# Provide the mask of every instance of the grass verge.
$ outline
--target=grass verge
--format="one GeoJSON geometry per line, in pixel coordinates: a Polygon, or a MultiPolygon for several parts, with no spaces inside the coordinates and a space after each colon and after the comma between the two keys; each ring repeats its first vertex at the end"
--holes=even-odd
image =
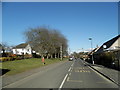
{"type": "MultiPolygon", "coordinates": [[[[25,59],[21,60],[9,61],[0,63],[0,67],[2,63],[2,69],[9,69],[10,71],[5,74],[8,75],[12,75],[26,71],[31,69],[40,67],[55,63],[60,62],[62,61],[59,59],[45,59],[45,63],[47,64],[43,65],[42,61],[41,63],[41,58],[33,58],[29,59],[25,59]]],[[[65,59],[61,60],[63,61],[67,60],[65,59]]]]}

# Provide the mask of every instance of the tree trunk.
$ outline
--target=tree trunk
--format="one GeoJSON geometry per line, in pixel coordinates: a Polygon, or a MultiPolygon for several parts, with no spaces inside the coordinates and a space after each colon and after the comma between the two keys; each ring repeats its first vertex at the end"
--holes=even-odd
{"type": "Polygon", "coordinates": [[[49,53],[47,56],[47,59],[49,59],[49,53]]]}
{"type": "Polygon", "coordinates": [[[43,54],[42,53],[41,58],[43,58],[43,54]]]}
{"type": "Polygon", "coordinates": [[[56,52],[55,54],[55,58],[58,58],[56,56],[56,52]]]}
{"type": "Polygon", "coordinates": [[[52,54],[51,57],[52,58],[53,58],[52,54]]]}
{"type": "Polygon", "coordinates": [[[59,57],[59,52],[58,54],[58,59],[59,57]]]}

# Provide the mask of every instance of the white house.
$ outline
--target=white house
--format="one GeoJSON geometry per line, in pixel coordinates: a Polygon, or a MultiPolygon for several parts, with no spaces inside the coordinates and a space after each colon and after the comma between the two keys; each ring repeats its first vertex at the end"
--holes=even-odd
{"type": "Polygon", "coordinates": [[[23,43],[18,45],[12,49],[13,53],[14,54],[21,55],[25,54],[23,55],[28,54],[32,54],[32,49],[30,45],[26,43],[23,43]]]}

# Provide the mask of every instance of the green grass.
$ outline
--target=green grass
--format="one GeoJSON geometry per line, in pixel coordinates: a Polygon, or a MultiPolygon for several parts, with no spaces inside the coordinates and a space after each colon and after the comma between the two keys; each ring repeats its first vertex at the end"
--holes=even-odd
{"type": "Polygon", "coordinates": [[[0,70],[2,67],[2,63],[0,63],[0,70]]]}
{"type": "MultiPolygon", "coordinates": [[[[42,61],[41,63],[41,58],[30,58],[32,59],[28,59],[18,60],[12,61],[2,62],[2,69],[9,69],[10,71],[5,74],[8,75],[12,75],[26,71],[31,69],[44,66],[50,64],[62,61],[59,59],[45,59],[45,63],[47,64],[43,65],[42,61]]],[[[0,64],[0,69],[1,67],[1,62],[0,64]]],[[[67,59],[62,60],[64,61],[67,59]]]]}

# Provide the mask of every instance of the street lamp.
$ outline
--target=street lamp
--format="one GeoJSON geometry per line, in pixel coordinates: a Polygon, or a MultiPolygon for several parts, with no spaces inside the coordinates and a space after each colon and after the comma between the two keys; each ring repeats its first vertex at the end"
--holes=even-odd
{"type": "MultiPolygon", "coordinates": [[[[93,49],[92,42],[92,38],[89,38],[89,39],[91,42],[91,53],[92,51],[92,47],[93,49]]],[[[93,53],[92,55],[92,62],[94,65],[93,53]]]]}

